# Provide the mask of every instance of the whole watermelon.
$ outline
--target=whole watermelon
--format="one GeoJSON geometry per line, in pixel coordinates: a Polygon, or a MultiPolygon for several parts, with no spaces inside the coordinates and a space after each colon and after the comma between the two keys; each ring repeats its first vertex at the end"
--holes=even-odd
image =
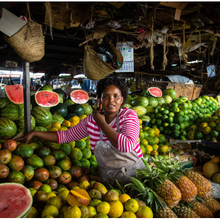
{"type": "Polygon", "coordinates": [[[148,103],[148,98],[141,96],[137,97],[136,97],[131,101],[131,105],[134,106],[139,106],[146,107],[147,106],[149,102],[148,103]]]}
{"type": "Polygon", "coordinates": [[[31,112],[31,115],[33,115],[36,121],[36,125],[41,126],[45,126],[52,122],[52,116],[51,112],[47,109],[43,107],[39,106],[35,106],[35,108],[34,106],[31,112]]]}
{"type": "Polygon", "coordinates": [[[136,112],[138,117],[140,117],[146,114],[147,113],[147,109],[145,107],[141,106],[135,106],[130,109],[132,109],[136,112]]]}
{"type": "Polygon", "coordinates": [[[156,98],[154,97],[150,97],[149,95],[148,99],[149,103],[148,106],[155,107],[158,105],[158,102],[156,98]]]}
{"type": "Polygon", "coordinates": [[[56,91],[56,93],[61,95],[63,98],[64,101],[66,98],[66,93],[60,88],[58,88],[54,90],[55,93],[56,91]]]}
{"type": "Polygon", "coordinates": [[[77,114],[75,115],[79,116],[83,114],[84,114],[84,107],[80,104],[75,104],[70,106],[69,105],[68,112],[70,114],[77,114]]]}
{"type": "Polygon", "coordinates": [[[11,103],[9,99],[6,97],[1,97],[0,100],[0,109],[4,108],[7,104],[11,103]]]}
{"type": "Polygon", "coordinates": [[[164,97],[165,95],[169,95],[172,99],[175,98],[176,94],[176,91],[173,89],[165,89],[163,92],[164,97]]]}
{"type": "Polygon", "coordinates": [[[84,114],[88,115],[92,113],[93,111],[92,107],[88,104],[84,104],[82,105],[84,109],[84,114]]]}
{"type": "Polygon", "coordinates": [[[17,131],[17,127],[15,123],[11,120],[7,118],[0,118],[0,138],[10,138],[14,137],[17,131]]]}
{"type": "Polygon", "coordinates": [[[59,104],[53,107],[52,106],[50,110],[51,112],[51,113],[55,115],[59,115],[63,117],[63,118],[67,115],[68,111],[68,109],[65,104],[61,103],[59,103],[59,104]]]}
{"type": "MultiPolygon", "coordinates": [[[[20,132],[25,130],[24,116],[22,119],[18,120],[15,122],[17,126],[17,127],[20,131],[20,132]]],[[[31,130],[33,130],[35,128],[36,124],[35,118],[31,115],[31,130]]]]}
{"type": "Polygon", "coordinates": [[[2,110],[1,108],[1,117],[3,118],[7,118],[11,120],[16,120],[18,118],[19,112],[18,114],[18,110],[16,106],[16,105],[11,103],[11,104],[6,105],[2,110]]]}

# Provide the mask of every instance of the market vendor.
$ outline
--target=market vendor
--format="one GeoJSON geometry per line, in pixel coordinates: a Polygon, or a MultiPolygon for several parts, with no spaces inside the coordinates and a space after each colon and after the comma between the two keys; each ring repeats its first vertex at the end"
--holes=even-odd
{"type": "Polygon", "coordinates": [[[136,170],[141,169],[145,167],[143,162],[141,159],[143,156],[138,142],[139,134],[139,122],[137,114],[134,110],[121,107],[126,100],[128,91],[127,86],[123,80],[116,77],[106,77],[100,80],[97,85],[97,97],[101,100],[103,111],[101,112],[97,109],[76,125],[65,131],[47,132],[37,131],[33,131],[18,140],[27,143],[34,137],[36,137],[48,141],[60,143],[66,143],[79,140],[89,136],[90,138],[91,149],[94,153],[99,167],[99,173],[102,180],[105,183],[113,184],[116,178],[122,185],[130,181],[127,176],[136,176],[136,170]]]}

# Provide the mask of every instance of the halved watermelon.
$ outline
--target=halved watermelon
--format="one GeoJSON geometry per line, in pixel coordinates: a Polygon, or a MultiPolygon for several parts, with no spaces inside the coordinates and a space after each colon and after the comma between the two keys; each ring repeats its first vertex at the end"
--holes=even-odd
{"type": "Polygon", "coordinates": [[[18,218],[25,217],[31,209],[33,201],[32,196],[30,190],[21,184],[17,183],[4,183],[0,184],[0,212],[0,218],[18,218]]]}
{"type": "Polygon", "coordinates": [[[147,89],[147,94],[154,97],[161,97],[162,95],[162,91],[157,87],[151,87],[147,89]]]}
{"type": "Polygon", "coordinates": [[[82,104],[86,103],[89,99],[89,96],[87,92],[83,90],[79,89],[81,90],[74,90],[70,93],[70,97],[72,101],[76,104],[82,104]]]}
{"type": "Polygon", "coordinates": [[[18,85],[5,85],[4,90],[5,88],[5,92],[7,96],[10,100],[12,102],[16,104],[20,104],[24,103],[23,87],[21,84],[16,84],[18,85]]]}
{"type": "Polygon", "coordinates": [[[43,91],[39,91],[35,93],[35,100],[38,105],[42,107],[52,107],[58,105],[60,101],[59,96],[57,93],[51,91],[41,90],[43,91]]]}

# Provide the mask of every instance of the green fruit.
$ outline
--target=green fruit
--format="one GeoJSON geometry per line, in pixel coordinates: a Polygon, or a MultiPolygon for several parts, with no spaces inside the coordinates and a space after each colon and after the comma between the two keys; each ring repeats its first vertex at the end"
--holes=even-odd
{"type": "Polygon", "coordinates": [[[0,118],[0,138],[3,137],[7,138],[11,138],[14,137],[17,131],[17,127],[15,123],[11,120],[7,118],[0,118]]]}
{"type": "Polygon", "coordinates": [[[27,163],[28,164],[35,168],[43,167],[44,165],[44,164],[43,160],[39,157],[36,155],[35,154],[31,155],[30,157],[28,157],[26,161],[27,163]]]}
{"type": "Polygon", "coordinates": [[[83,105],[79,104],[75,104],[68,107],[68,113],[71,114],[77,114],[75,115],[79,116],[83,114],[84,114],[84,109],[83,105]]]}
{"type": "Polygon", "coordinates": [[[173,99],[174,99],[176,95],[176,91],[173,89],[166,89],[164,90],[163,91],[163,95],[166,96],[164,95],[168,95],[173,99]]]}
{"type": "Polygon", "coordinates": [[[131,102],[132,106],[138,106],[147,107],[148,103],[148,99],[145,97],[142,96],[134,98],[131,102]]]}
{"type": "Polygon", "coordinates": [[[63,117],[63,118],[67,115],[68,111],[68,109],[65,104],[61,103],[59,103],[59,104],[51,108],[51,110],[50,110],[53,115],[59,115],[63,117]]]}
{"type": "Polygon", "coordinates": [[[147,113],[147,109],[145,107],[141,106],[135,106],[130,109],[132,109],[136,112],[138,117],[140,117],[146,114],[147,113]]]}
{"type": "Polygon", "coordinates": [[[36,124],[39,126],[45,126],[52,122],[52,116],[51,112],[47,109],[43,107],[39,106],[37,106],[32,109],[31,113],[34,117],[36,121],[36,124]]]}
{"type": "Polygon", "coordinates": [[[27,158],[31,156],[32,154],[33,156],[33,150],[31,146],[27,144],[19,144],[16,149],[15,152],[15,154],[23,158],[27,158]]]}

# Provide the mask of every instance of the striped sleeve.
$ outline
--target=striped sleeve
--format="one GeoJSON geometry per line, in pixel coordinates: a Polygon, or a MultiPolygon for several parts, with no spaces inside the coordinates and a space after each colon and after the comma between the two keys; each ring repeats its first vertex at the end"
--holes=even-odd
{"type": "MultiPolygon", "coordinates": [[[[138,141],[139,135],[139,122],[138,117],[135,111],[134,111],[130,109],[122,116],[123,118],[122,128],[120,128],[121,132],[121,133],[118,134],[117,139],[117,149],[123,152],[131,152],[132,150],[136,150],[136,151],[140,158],[141,157],[141,153],[140,148],[138,141]]],[[[121,121],[119,117],[119,126],[121,121]]]]}
{"type": "Polygon", "coordinates": [[[89,135],[88,131],[87,126],[89,120],[92,115],[90,115],[81,121],[76,125],[67,130],[63,131],[58,131],[56,132],[57,136],[57,143],[66,143],[79,140],[84,138],[88,136],[89,135]]]}

